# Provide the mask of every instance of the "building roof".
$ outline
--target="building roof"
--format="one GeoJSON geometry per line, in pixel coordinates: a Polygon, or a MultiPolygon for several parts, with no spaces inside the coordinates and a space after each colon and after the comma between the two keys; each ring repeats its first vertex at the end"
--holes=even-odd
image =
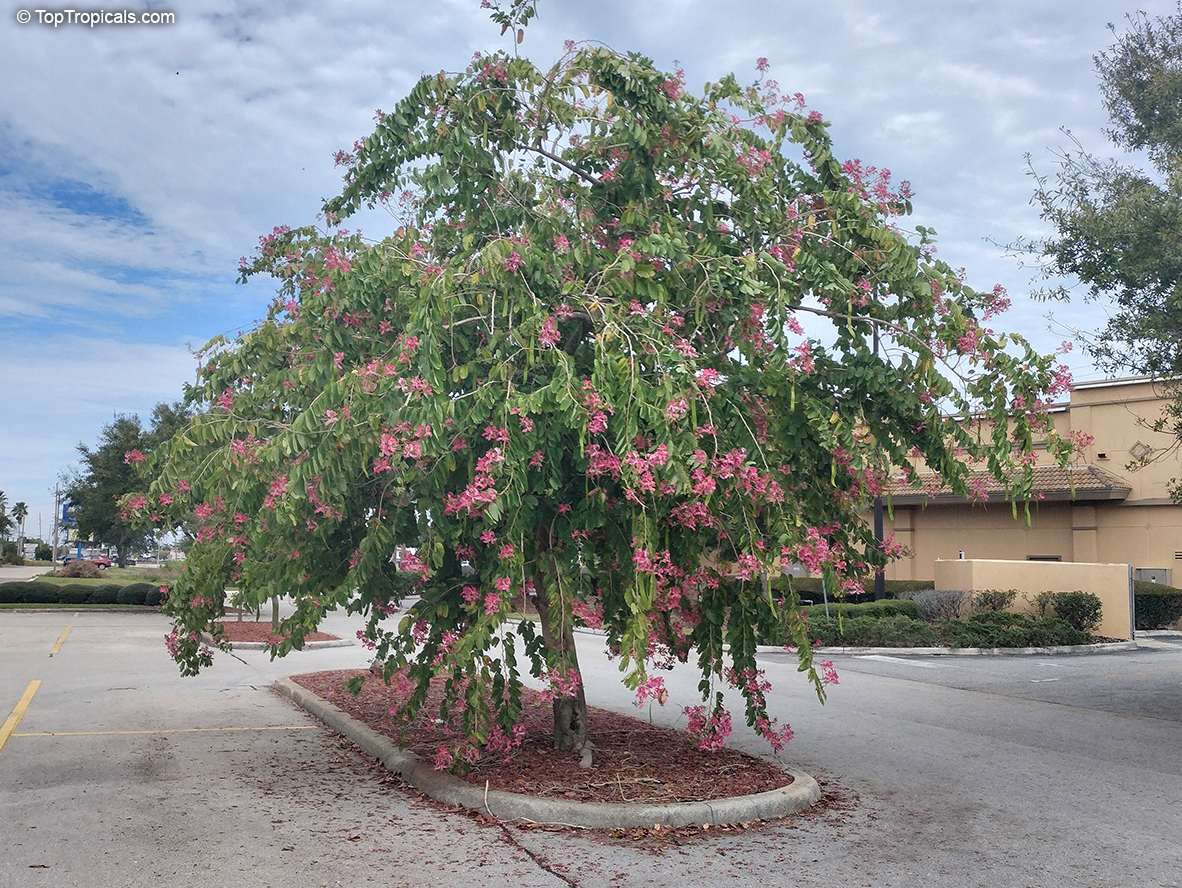
{"type": "MultiPolygon", "coordinates": [[[[1100,467],[1086,464],[1063,467],[1053,466],[1034,466],[1033,471],[1034,489],[1042,501],[1073,501],[1078,502],[1123,500],[1131,493],[1131,487],[1120,478],[1100,467]]],[[[894,505],[962,504],[970,501],[966,498],[955,494],[937,473],[917,473],[917,485],[910,484],[901,476],[892,478],[886,488],[894,505]]],[[[1006,497],[1004,487],[986,470],[976,470],[969,473],[968,479],[969,487],[987,491],[987,501],[1004,501],[1006,497]]]]}

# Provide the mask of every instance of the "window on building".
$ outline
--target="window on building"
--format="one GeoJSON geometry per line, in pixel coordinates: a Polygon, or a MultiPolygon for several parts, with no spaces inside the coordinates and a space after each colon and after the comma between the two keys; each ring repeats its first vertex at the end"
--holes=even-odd
{"type": "Polygon", "coordinates": [[[1028,555],[1026,560],[1030,561],[1053,562],[1062,562],[1062,556],[1058,555],[1028,555]]]}

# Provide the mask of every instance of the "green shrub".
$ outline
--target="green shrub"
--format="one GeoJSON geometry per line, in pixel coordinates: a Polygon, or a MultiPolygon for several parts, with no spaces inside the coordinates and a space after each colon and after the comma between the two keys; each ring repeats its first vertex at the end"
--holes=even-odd
{"type": "Polygon", "coordinates": [[[27,589],[24,601],[31,604],[40,603],[57,604],[60,599],[60,587],[54,584],[34,581],[26,584],[27,589]]]}
{"type": "Polygon", "coordinates": [[[43,543],[38,545],[35,550],[34,558],[38,561],[45,562],[53,561],[53,555],[52,548],[48,545],[43,543]]]}
{"type": "Polygon", "coordinates": [[[1036,613],[1040,617],[1046,617],[1052,608],[1055,593],[1047,591],[1038,594],[1032,599],[1028,594],[1024,594],[1025,600],[1032,605],[1036,613]]]}
{"type": "Polygon", "coordinates": [[[118,604],[125,605],[144,605],[149,592],[157,588],[151,584],[142,582],[128,584],[122,587],[117,594],[116,600],[118,604]]]}
{"type": "Polygon", "coordinates": [[[1102,603],[1098,596],[1077,590],[1072,592],[1057,592],[1052,594],[1051,600],[1056,616],[1066,621],[1077,630],[1087,632],[1094,630],[1100,623],[1102,616],[1102,603]]]}
{"type": "Polygon", "coordinates": [[[1167,628],[1182,618],[1182,590],[1159,586],[1158,590],[1143,592],[1135,591],[1135,622],[1137,630],[1147,630],[1167,628]]]}
{"type": "Polygon", "coordinates": [[[72,584],[58,587],[59,591],[59,602],[65,604],[86,604],[94,587],[78,584],[72,584]]]}
{"type": "Polygon", "coordinates": [[[90,587],[90,593],[86,603],[90,604],[105,605],[116,604],[120,586],[111,584],[105,584],[100,586],[90,587]]]}
{"type": "Polygon", "coordinates": [[[1135,625],[1137,630],[1147,630],[1168,628],[1182,618],[1182,589],[1163,584],[1139,580],[1134,580],[1134,591],[1135,625]]]}
{"type": "Polygon", "coordinates": [[[905,593],[909,599],[916,603],[919,608],[921,618],[928,622],[938,622],[942,620],[959,619],[964,611],[971,597],[971,592],[958,590],[943,590],[928,589],[905,593]]]}
{"type": "Polygon", "coordinates": [[[1075,628],[1066,621],[1058,618],[1032,618],[1024,615],[1005,612],[982,612],[962,621],[956,620],[942,621],[937,628],[939,636],[949,647],[1012,648],[1086,644],[1092,640],[1090,634],[1075,628]]]}
{"type": "Polygon", "coordinates": [[[1007,611],[1012,605],[1017,596],[1017,590],[983,590],[973,595],[972,604],[977,611],[984,612],[998,612],[1007,611]]]}
{"type": "Polygon", "coordinates": [[[36,603],[56,603],[58,599],[58,588],[53,584],[34,581],[30,582],[14,582],[0,584],[0,603],[11,604],[36,603]]]}
{"type": "Polygon", "coordinates": [[[145,605],[156,607],[162,605],[167,595],[167,591],[160,591],[163,589],[167,590],[167,587],[153,584],[145,596],[145,605]]]}
{"type": "Polygon", "coordinates": [[[884,617],[860,616],[839,619],[810,619],[809,629],[811,638],[825,646],[875,647],[879,646],[906,647],[931,646],[938,644],[936,633],[928,623],[902,615],[884,617]]]}
{"type": "Polygon", "coordinates": [[[0,548],[0,564],[14,565],[19,566],[23,565],[24,561],[18,550],[18,546],[16,542],[4,542],[0,548]]]}

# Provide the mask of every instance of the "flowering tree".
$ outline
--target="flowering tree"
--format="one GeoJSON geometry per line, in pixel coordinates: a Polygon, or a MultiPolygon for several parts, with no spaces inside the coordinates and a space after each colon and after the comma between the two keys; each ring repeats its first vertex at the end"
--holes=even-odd
{"type": "Polygon", "coordinates": [[[403,217],[397,232],[375,243],[348,231],[275,230],[241,271],[277,277],[281,290],[265,321],[236,340],[214,339],[189,399],[207,409],[167,447],[151,497],[128,505],[143,516],[197,515],[200,533],[167,606],[177,625],[169,644],[183,671],[193,673],[211,660],[197,636],[221,615],[227,582],[259,602],[278,594],[295,602],[273,650],[296,649],[330,609],[343,606],[369,616],[364,636],[386,677],[396,676],[409,690],[404,716],[422,705],[432,676],[446,677],[445,711],[464,739],[438,759],[512,747],[521,707],[519,657],[523,653],[554,704],[556,745],[587,749],[586,704],[571,630],[580,623],[603,628],[628,688],[665,702],[653,665],[695,659],[705,705],[688,711],[690,728],[705,747],[721,743],[731,725],[720,689],[730,684],[746,698],[746,720],[779,750],[792,732],[769,719],[755,655],[758,627],[783,620],[819,696],[835,675],[812,660],[807,626],[791,593],[778,605],[769,583],[791,562],[847,584],[888,561],[893,544],[879,547],[859,515],[892,471],[909,472],[917,455],[964,493],[969,461],[982,461],[1020,496],[1031,488],[1023,457],[1037,432],[1065,455],[1040,409],[1057,369],[1015,336],[999,336],[977,323],[1004,306],[1003,292],[974,292],[921,241],[913,245],[891,220],[909,210],[907,185],[893,189],[888,172],[834,159],[823,119],[767,79],[745,88],[730,77],[695,96],[644,58],[570,45],[566,56],[547,72],[520,58],[478,55],[463,74],[428,76],[340,162],[347,187],[324,208],[332,229],[363,205],[385,204],[403,217]],[[506,623],[514,598],[534,601],[541,621],[506,623]],[[989,420],[969,427],[949,417],[956,412],[989,420]]]}

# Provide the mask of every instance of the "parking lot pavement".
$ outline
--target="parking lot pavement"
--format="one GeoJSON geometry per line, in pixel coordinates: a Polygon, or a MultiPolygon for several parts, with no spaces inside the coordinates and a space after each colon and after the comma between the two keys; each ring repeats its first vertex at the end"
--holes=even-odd
{"type": "Polygon", "coordinates": [[[43,566],[38,567],[5,565],[0,565],[0,583],[9,582],[22,582],[27,581],[50,571],[53,567],[43,566]]]}
{"type": "MultiPolygon", "coordinates": [[[[266,689],[274,675],[366,664],[361,646],[304,652],[273,664],[265,652],[218,654],[215,667],[196,678],[180,679],[162,647],[167,621],[155,613],[0,613],[0,716],[9,720],[33,682],[40,682],[0,752],[0,885],[146,886],[183,878],[206,886],[457,885],[677,885],[847,883],[855,885],[1125,886],[1179,884],[1182,770],[1176,754],[1177,714],[1167,716],[1182,648],[1030,663],[979,657],[956,665],[841,658],[841,682],[821,708],[784,654],[765,658],[775,713],[795,726],[791,760],[822,779],[828,803],[805,817],[693,839],[662,840],[481,825],[406,793],[356,751],[266,689]],[[1137,699],[1120,704],[1087,695],[1115,682],[1137,699]]],[[[596,637],[578,639],[591,703],[636,712],[596,637]]],[[[677,723],[681,705],[693,703],[697,677],[681,666],[666,676],[675,702],[650,716],[677,723]]],[[[736,717],[735,744],[766,752],[736,717]]],[[[356,621],[334,616],[330,631],[348,636],[356,621]]]]}

